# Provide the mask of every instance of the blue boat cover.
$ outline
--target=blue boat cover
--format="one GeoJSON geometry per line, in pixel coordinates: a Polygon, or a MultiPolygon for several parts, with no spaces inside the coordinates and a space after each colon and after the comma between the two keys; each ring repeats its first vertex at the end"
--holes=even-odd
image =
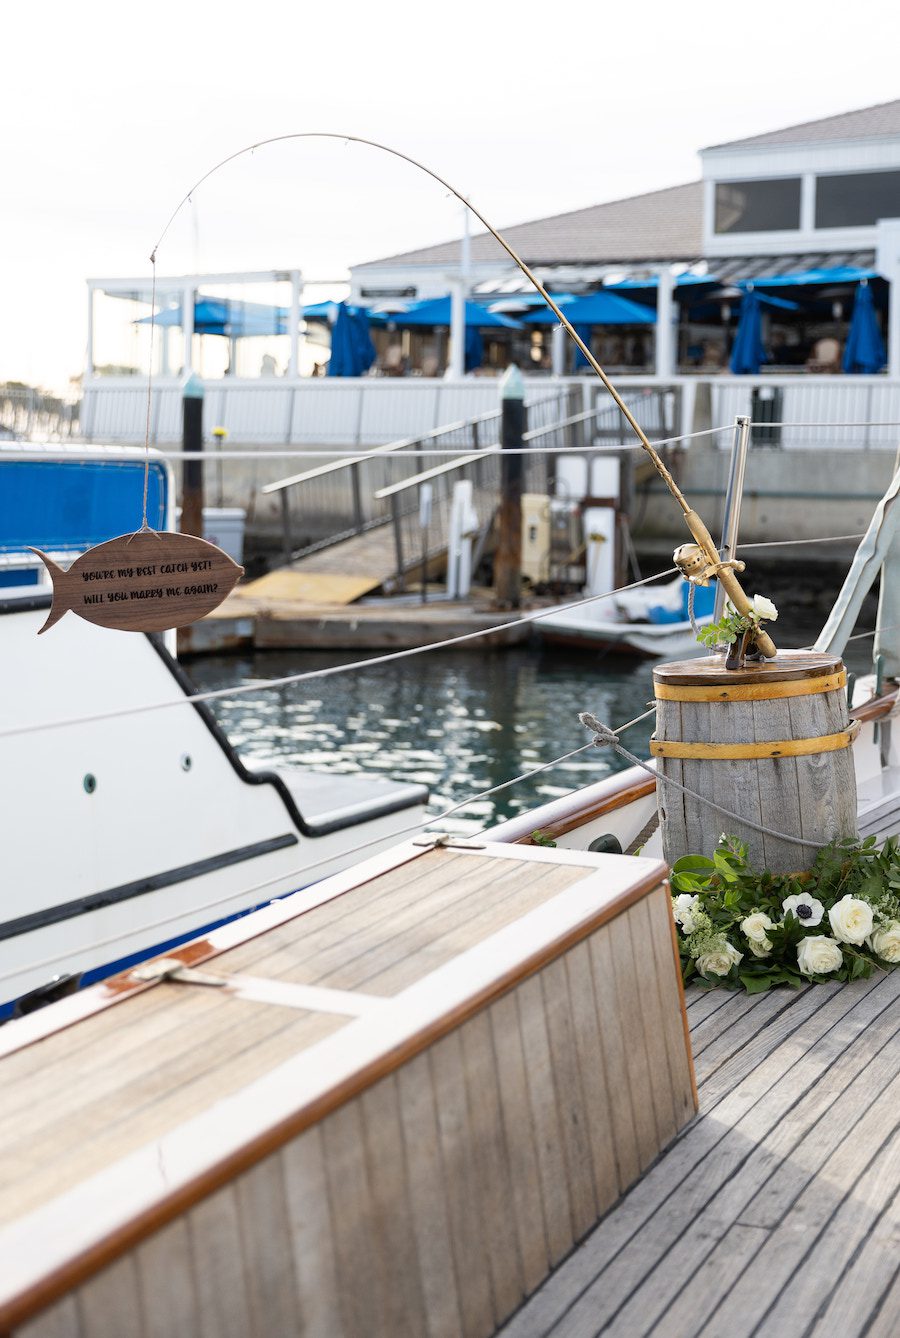
{"type": "MultiPolygon", "coordinates": [[[[64,460],[52,457],[40,461],[0,460],[0,554],[18,554],[33,546],[46,550],[78,553],[93,545],[140,528],[144,468],[142,459],[64,460]]],[[[164,529],[167,515],[167,476],[162,462],[150,460],[147,519],[153,528],[164,529]]]]}

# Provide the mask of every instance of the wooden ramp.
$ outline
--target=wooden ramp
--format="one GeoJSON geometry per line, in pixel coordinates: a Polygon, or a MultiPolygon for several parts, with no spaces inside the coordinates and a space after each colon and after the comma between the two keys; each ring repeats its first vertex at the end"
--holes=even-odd
{"type": "Polygon", "coordinates": [[[722,992],[688,991],[688,1008],[700,1095],[700,1116],[592,1233],[503,1331],[503,1338],[587,1338],[594,1335],[666,1338],[895,1338],[900,1322],[900,971],[864,982],[809,987],[799,995],[777,991],[753,998],[722,992]]]}
{"type": "Polygon", "coordinates": [[[341,604],[350,603],[375,590],[395,575],[397,566],[392,526],[384,525],[353,536],[297,559],[288,566],[281,567],[258,580],[239,587],[236,593],[247,598],[288,599],[320,604],[341,604]]]}

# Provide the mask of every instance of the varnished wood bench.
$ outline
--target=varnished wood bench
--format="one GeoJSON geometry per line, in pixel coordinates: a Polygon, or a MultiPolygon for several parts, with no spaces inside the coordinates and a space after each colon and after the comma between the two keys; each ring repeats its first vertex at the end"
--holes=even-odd
{"type": "Polygon", "coordinates": [[[491,1334],[692,1118],[697,1103],[664,867],[656,861],[504,845],[429,849],[409,843],[132,972],[1,1029],[0,1048],[0,1331],[36,1338],[90,1338],[94,1335],[314,1335],[337,1338],[491,1334]]]}

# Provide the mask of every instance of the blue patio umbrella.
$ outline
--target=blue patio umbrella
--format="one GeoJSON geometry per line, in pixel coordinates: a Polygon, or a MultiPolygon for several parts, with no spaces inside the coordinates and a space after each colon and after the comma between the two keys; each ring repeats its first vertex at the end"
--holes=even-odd
{"type": "MultiPolygon", "coordinates": [[[[588,349],[591,349],[592,327],[590,324],[586,324],[578,323],[573,326],[577,335],[580,337],[588,349]]],[[[588,361],[578,346],[574,344],[574,354],[573,367],[576,369],[582,366],[589,366],[588,361]]]]}
{"type": "MultiPolygon", "coordinates": [[[[624,324],[650,324],[656,321],[656,309],[604,289],[587,295],[559,302],[560,309],[572,324],[584,326],[624,324]]],[[[525,323],[551,325],[559,321],[549,307],[544,306],[524,317],[525,323]]]]}
{"type": "Polygon", "coordinates": [[[482,366],[484,357],[483,341],[479,329],[475,326],[467,326],[465,330],[464,359],[465,372],[470,372],[482,366]]]}
{"type": "Polygon", "coordinates": [[[361,376],[371,365],[375,358],[375,350],[369,334],[368,320],[365,311],[342,302],[338,304],[337,315],[332,331],[332,342],[331,356],[327,368],[327,376],[361,376]]]}
{"type": "Polygon", "coordinates": [[[873,303],[872,292],[866,281],[862,281],[857,288],[850,328],[842,362],[844,372],[874,374],[880,372],[885,363],[886,354],[873,303]]]}
{"type": "MultiPolygon", "coordinates": [[[[451,323],[451,300],[449,296],[427,299],[411,304],[407,310],[389,316],[389,323],[399,328],[428,327],[449,327],[451,323]]],[[[521,323],[499,313],[493,312],[476,302],[466,301],[465,306],[465,326],[478,329],[499,328],[521,330],[521,323]]]]}
{"type": "Polygon", "coordinates": [[[759,299],[755,291],[749,290],[742,296],[740,316],[731,353],[730,364],[731,371],[736,374],[757,374],[762,363],[768,361],[768,356],[762,343],[760,305],[759,299]]]}
{"type": "MultiPolygon", "coordinates": [[[[285,308],[230,299],[198,296],[194,304],[194,331],[198,334],[210,334],[235,338],[287,334],[289,312],[285,308]]],[[[155,325],[161,327],[179,327],[183,326],[182,307],[177,305],[160,310],[152,319],[155,325]]],[[[135,323],[150,324],[150,316],[138,319],[135,323]]]]}

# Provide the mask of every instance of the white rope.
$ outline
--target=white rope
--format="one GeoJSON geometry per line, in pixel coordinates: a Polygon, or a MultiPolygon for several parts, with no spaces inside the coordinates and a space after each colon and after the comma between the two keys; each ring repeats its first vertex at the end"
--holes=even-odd
{"type": "Polygon", "coordinates": [[[563,612],[618,595],[673,574],[678,570],[673,568],[602,594],[587,596],[563,605],[557,605],[525,615],[520,618],[439,641],[344,664],[263,681],[255,680],[244,685],[180,696],[176,698],[87,715],[33,723],[0,730],[0,738],[26,735],[43,731],[116,719],[196,703],[238,696],[263,689],[268,690],[364,669],[459,645],[532,623],[556,613],[563,612]]]}
{"type": "MultiPolygon", "coordinates": [[[[548,770],[576,755],[589,750],[595,745],[591,742],[498,785],[469,797],[441,813],[387,834],[356,845],[348,851],[338,852],[311,863],[284,872],[223,897],[190,907],[190,914],[195,916],[207,911],[216,911],[234,901],[263,892],[287,879],[300,878],[322,867],[343,859],[345,855],[355,856],[375,846],[383,846],[388,842],[398,842],[403,838],[450,817],[461,809],[548,770]]],[[[162,929],[186,913],[182,912],[141,925],[142,931],[162,929]]],[[[655,705],[650,710],[618,727],[616,733],[620,734],[655,713],[655,705]]],[[[92,950],[120,942],[121,934],[91,940],[92,950]]],[[[28,964],[33,969],[54,965],[59,959],[55,956],[28,964]]],[[[0,973],[0,981],[21,974],[21,970],[0,973]]],[[[466,834],[466,839],[482,834],[490,828],[483,827],[466,834]]],[[[283,896],[294,895],[309,885],[305,883],[301,887],[283,896]]]]}

